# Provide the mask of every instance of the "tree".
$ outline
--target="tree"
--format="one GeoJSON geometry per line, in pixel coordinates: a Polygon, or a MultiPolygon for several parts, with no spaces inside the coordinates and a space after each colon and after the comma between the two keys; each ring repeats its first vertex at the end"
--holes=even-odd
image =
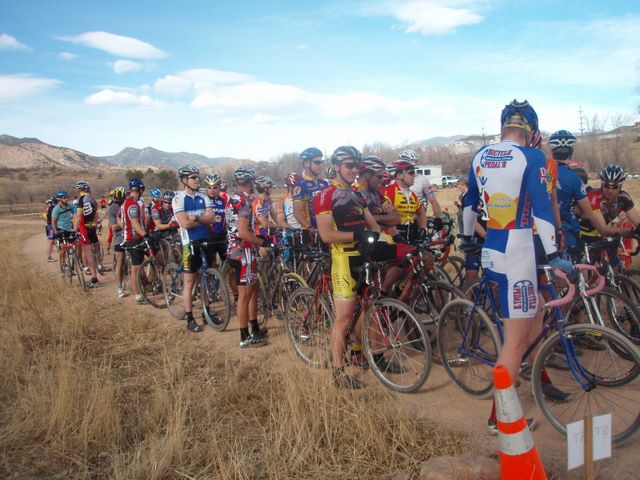
{"type": "Polygon", "coordinates": [[[144,177],[144,173],[140,170],[136,169],[130,169],[126,171],[126,176],[129,181],[134,178],[141,179],[144,177]]]}
{"type": "Polygon", "coordinates": [[[164,189],[175,189],[177,185],[177,176],[175,172],[168,170],[161,170],[155,173],[155,177],[159,188],[164,189]]]}

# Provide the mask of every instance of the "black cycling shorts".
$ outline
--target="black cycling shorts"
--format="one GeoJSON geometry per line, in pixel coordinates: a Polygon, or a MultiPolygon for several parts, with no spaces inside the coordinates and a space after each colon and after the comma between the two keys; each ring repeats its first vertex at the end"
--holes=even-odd
{"type": "MultiPolygon", "coordinates": [[[[145,250],[141,248],[134,248],[127,250],[130,255],[132,265],[137,266],[141,265],[144,261],[145,254],[145,250]]],[[[141,239],[140,239],[129,242],[125,242],[123,246],[126,248],[134,247],[142,243],[144,241],[141,239]]]]}

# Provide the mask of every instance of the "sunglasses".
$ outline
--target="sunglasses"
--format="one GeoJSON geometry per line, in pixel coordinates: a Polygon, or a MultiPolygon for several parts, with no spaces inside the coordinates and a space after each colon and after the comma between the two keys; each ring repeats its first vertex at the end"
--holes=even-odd
{"type": "Polygon", "coordinates": [[[187,177],[189,178],[187,179],[194,180],[200,180],[200,177],[197,175],[191,175],[187,177]]]}
{"type": "Polygon", "coordinates": [[[164,200],[161,202],[164,204],[170,204],[173,202],[164,200]]]}
{"type": "Polygon", "coordinates": [[[358,169],[359,168],[359,164],[352,162],[344,162],[339,165],[350,170],[358,169]]]}
{"type": "Polygon", "coordinates": [[[311,162],[315,164],[317,165],[321,165],[325,163],[324,162],[323,160],[317,160],[315,161],[311,162]]]}
{"type": "Polygon", "coordinates": [[[605,189],[616,190],[621,188],[621,184],[603,184],[603,186],[605,189]]]}
{"type": "Polygon", "coordinates": [[[411,169],[407,169],[406,171],[405,169],[403,173],[408,174],[412,176],[416,174],[415,170],[411,169]]]}

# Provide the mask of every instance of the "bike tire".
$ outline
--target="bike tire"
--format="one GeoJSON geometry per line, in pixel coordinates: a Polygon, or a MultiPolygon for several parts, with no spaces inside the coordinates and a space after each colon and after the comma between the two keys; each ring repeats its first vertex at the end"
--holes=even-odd
{"type": "Polygon", "coordinates": [[[258,290],[256,293],[258,296],[257,303],[258,301],[257,310],[257,317],[258,324],[261,329],[265,328],[269,319],[273,313],[271,304],[272,300],[269,295],[265,282],[264,282],[261,274],[257,275],[258,290]]]}
{"type": "Polygon", "coordinates": [[[614,279],[618,286],[617,290],[624,295],[638,308],[640,308],[640,285],[636,281],[631,278],[624,275],[617,274],[619,275],[614,275],[614,279]]]}
{"type": "Polygon", "coordinates": [[[137,283],[140,291],[145,301],[154,307],[160,309],[167,307],[164,292],[161,267],[154,258],[147,258],[140,266],[137,275],[137,283]]]}
{"type": "Polygon", "coordinates": [[[164,268],[162,277],[165,300],[167,308],[174,318],[181,321],[185,315],[185,311],[183,302],[184,294],[184,286],[183,271],[181,266],[175,263],[170,263],[164,268]]]}
{"type": "Polygon", "coordinates": [[[438,346],[445,370],[448,375],[465,393],[478,398],[487,398],[493,394],[493,369],[501,348],[501,343],[495,326],[485,312],[467,299],[458,299],[449,303],[440,313],[438,327],[438,346]]]}
{"type": "Polygon", "coordinates": [[[604,325],[620,333],[637,345],[640,345],[640,311],[626,296],[619,292],[608,287],[606,287],[599,292],[588,298],[576,298],[567,310],[567,319],[571,324],[589,322],[589,318],[585,315],[586,311],[585,302],[591,309],[594,305],[598,312],[592,312],[593,315],[599,313],[604,325]]]}
{"type": "Polygon", "coordinates": [[[224,331],[227,327],[231,318],[231,300],[228,286],[225,278],[219,270],[215,268],[208,268],[205,273],[204,283],[201,281],[201,288],[206,288],[206,294],[209,304],[209,309],[205,308],[204,291],[201,296],[201,304],[203,311],[204,318],[207,324],[217,331],[224,331]]]}
{"type": "Polygon", "coordinates": [[[331,363],[330,337],[333,320],[331,308],[327,303],[325,298],[309,287],[303,287],[296,290],[288,300],[284,320],[288,338],[296,355],[306,364],[316,368],[328,367],[331,363]]]}
{"type": "Polygon", "coordinates": [[[286,312],[286,307],[288,300],[295,291],[299,288],[308,287],[306,281],[299,274],[292,272],[287,272],[282,275],[276,291],[276,304],[278,308],[278,316],[283,319],[286,312]]]}
{"type": "Polygon", "coordinates": [[[73,255],[74,271],[76,279],[80,287],[83,291],[87,291],[88,287],[85,278],[84,269],[83,271],[82,263],[80,260],[80,252],[77,250],[75,250],[73,255]]]}
{"type": "Polygon", "coordinates": [[[562,333],[557,332],[550,336],[542,345],[532,367],[532,387],[534,397],[542,413],[555,429],[566,436],[566,425],[585,417],[608,413],[612,414],[612,440],[614,445],[618,446],[629,440],[640,428],[640,354],[634,344],[627,338],[616,331],[599,325],[578,324],[569,326],[562,333]],[[569,342],[570,348],[579,348],[581,352],[580,356],[569,353],[566,358],[580,366],[584,374],[574,374],[581,369],[567,370],[545,369],[555,387],[572,396],[564,403],[555,403],[544,396],[540,378],[545,359],[562,344],[561,335],[569,342]],[[602,337],[605,350],[597,350],[578,347],[580,338],[595,335],[602,337]],[[589,388],[583,387],[574,375],[579,376],[589,388]],[[625,356],[620,355],[619,351],[625,351],[625,356]]]}
{"type": "Polygon", "coordinates": [[[464,267],[465,263],[463,259],[459,257],[455,256],[449,255],[446,260],[442,267],[447,274],[451,283],[458,288],[462,288],[464,281],[464,267]]]}
{"type": "Polygon", "coordinates": [[[408,305],[396,299],[388,298],[383,298],[373,302],[365,316],[363,340],[365,353],[371,370],[381,383],[392,390],[404,393],[413,393],[423,386],[429,375],[432,363],[430,342],[421,322],[416,318],[416,314],[408,305]],[[401,371],[395,373],[391,372],[391,365],[396,365],[401,371]]]}
{"type": "Polygon", "coordinates": [[[426,331],[430,339],[433,347],[436,343],[438,318],[443,308],[450,302],[457,298],[464,298],[464,293],[452,284],[438,281],[429,281],[414,287],[414,294],[410,304],[426,331]]]}

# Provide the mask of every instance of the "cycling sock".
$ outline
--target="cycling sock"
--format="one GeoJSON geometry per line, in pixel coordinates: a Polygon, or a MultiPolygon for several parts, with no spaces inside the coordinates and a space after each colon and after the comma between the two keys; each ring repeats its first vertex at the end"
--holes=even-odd
{"type": "Polygon", "coordinates": [[[92,283],[98,283],[98,279],[96,277],[92,277],[91,280],[92,283]]]}
{"type": "Polygon", "coordinates": [[[552,383],[552,382],[546,370],[546,367],[543,367],[541,373],[541,384],[543,385],[547,385],[552,383]]]}
{"type": "Polygon", "coordinates": [[[259,327],[257,319],[255,320],[250,320],[251,329],[252,333],[258,332],[260,330],[259,327]]]}
{"type": "Polygon", "coordinates": [[[361,343],[353,343],[351,346],[352,353],[362,353],[363,348],[361,343]]]}
{"type": "Polygon", "coordinates": [[[194,321],[193,313],[191,312],[185,312],[186,317],[187,321],[187,322],[194,321]]]}
{"type": "Polygon", "coordinates": [[[241,341],[244,341],[248,336],[249,338],[249,329],[245,327],[240,329],[241,339],[241,341]]]}
{"type": "Polygon", "coordinates": [[[492,408],[491,413],[489,418],[489,422],[495,424],[497,423],[496,411],[496,407],[495,398],[492,403],[492,408]]]}

